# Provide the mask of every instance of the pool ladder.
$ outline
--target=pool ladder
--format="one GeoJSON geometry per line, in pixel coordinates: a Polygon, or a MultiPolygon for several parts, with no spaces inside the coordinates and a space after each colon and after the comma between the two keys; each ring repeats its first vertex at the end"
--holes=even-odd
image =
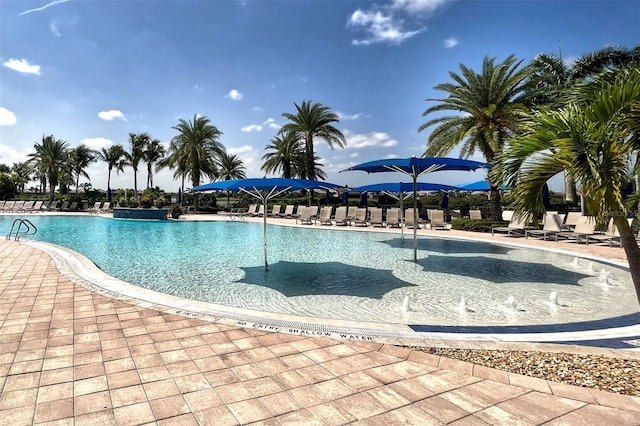
{"type": "Polygon", "coordinates": [[[11,229],[9,233],[6,237],[7,240],[14,238],[15,241],[19,241],[20,237],[26,235],[35,235],[37,232],[37,228],[32,222],[27,219],[21,219],[19,218],[14,220],[11,229]]]}

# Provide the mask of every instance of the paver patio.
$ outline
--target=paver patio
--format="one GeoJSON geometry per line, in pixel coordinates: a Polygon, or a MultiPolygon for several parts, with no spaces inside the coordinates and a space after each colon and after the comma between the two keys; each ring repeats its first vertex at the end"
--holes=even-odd
{"type": "Polygon", "coordinates": [[[168,424],[235,425],[239,424],[304,425],[377,424],[598,424],[640,425],[640,399],[570,386],[551,386],[544,380],[525,377],[407,349],[375,343],[347,342],[233,327],[142,308],[102,296],[76,285],[60,274],[53,260],[44,252],[19,242],[0,240],[0,425],[52,424],[99,425],[168,424]]]}

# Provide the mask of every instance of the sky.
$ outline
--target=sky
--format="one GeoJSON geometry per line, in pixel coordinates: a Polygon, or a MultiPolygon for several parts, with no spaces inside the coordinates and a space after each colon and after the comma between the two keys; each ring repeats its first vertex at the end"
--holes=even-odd
{"type": "MultiPolygon", "coordinates": [[[[0,11],[0,163],[9,165],[26,160],[43,135],[53,135],[73,147],[84,144],[96,150],[120,143],[128,150],[128,134],[145,132],[167,144],[177,133],[173,128],[180,119],[192,120],[196,114],[206,116],[223,133],[219,142],[243,160],[248,178],[265,176],[260,169],[265,148],[286,121],[282,113],[296,113],[295,105],[308,100],[326,105],[341,118],[335,126],[345,134],[347,147],[332,150],[323,140],[315,143],[315,153],[320,157],[329,182],[352,187],[371,183],[408,180],[395,172],[372,175],[356,171],[339,173],[354,164],[383,158],[422,156],[431,128],[419,133],[418,128],[429,119],[421,114],[445,93],[433,89],[438,84],[451,82],[449,72],[459,72],[460,63],[479,72],[484,56],[495,57],[499,63],[512,54],[526,64],[538,53],[560,54],[567,64],[584,54],[612,45],[630,48],[640,43],[640,1],[592,0],[555,1],[547,0],[396,0],[375,2],[340,0],[211,0],[175,1],[1,0],[0,11]]],[[[454,185],[484,179],[484,171],[472,172],[436,172],[420,180],[454,185]]],[[[101,161],[87,168],[93,188],[107,189],[107,166],[101,161]]],[[[154,174],[154,185],[175,193],[180,184],[167,169],[154,174]]],[[[133,188],[133,172],[130,168],[112,176],[112,188],[133,188]]],[[[146,166],[138,175],[138,188],[145,188],[146,166]]],[[[562,179],[552,179],[551,190],[562,191],[562,179]]],[[[458,148],[449,154],[458,157],[458,148]]],[[[480,154],[471,158],[482,161],[480,154]]]]}

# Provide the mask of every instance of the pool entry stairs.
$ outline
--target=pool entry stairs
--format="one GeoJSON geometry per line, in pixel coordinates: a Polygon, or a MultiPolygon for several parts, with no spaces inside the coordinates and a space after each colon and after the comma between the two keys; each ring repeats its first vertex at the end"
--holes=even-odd
{"type": "Polygon", "coordinates": [[[35,235],[37,232],[37,228],[32,222],[27,219],[18,218],[14,220],[13,224],[9,233],[6,237],[7,240],[14,239],[15,241],[19,241],[20,237],[26,235],[35,235]]]}

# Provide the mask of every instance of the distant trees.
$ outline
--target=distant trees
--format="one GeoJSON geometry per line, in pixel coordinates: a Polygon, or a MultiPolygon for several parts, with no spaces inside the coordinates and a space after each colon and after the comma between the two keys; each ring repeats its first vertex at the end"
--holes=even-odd
{"type": "Polygon", "coordinates": [[[43,136],[41,142],[34,145],[35,152],[29,155],[29,161],[41,174],[45,178],[49,185],[50,201],[53,201],[55,194],[55,190],[58,185],[61,176],[67,165],[69,154],[69,146],[66,141],[55,139],[53,135],[47,136],[43,136]]]}

